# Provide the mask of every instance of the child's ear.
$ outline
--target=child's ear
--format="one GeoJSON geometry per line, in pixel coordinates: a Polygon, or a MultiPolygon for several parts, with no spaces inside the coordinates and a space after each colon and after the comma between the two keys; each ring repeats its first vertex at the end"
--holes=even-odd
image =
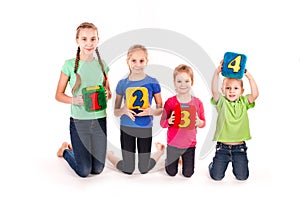
{"type": "Polygon", "coordinates": [[[241,93],[242,95],[244,92],[244,88],[242,88],[241,93]]]}

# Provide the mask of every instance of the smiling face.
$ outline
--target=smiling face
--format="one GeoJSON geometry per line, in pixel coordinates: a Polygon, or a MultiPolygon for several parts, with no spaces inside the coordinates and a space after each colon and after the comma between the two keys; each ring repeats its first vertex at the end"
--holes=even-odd
{"type": "Polygon", "coordinates": [[[127,62],[128,65],[132,74],[136,74],[143,73],[148,61],[146,52],[144,50],[140,49],[135,49],[137,50],[132,51],[128,57],[127,62]]]}
{"type": "Polygon", "coordinates": [[[81,28],[78,32],[78,33],[76,37],[76,41],[78,45],[80,48],[80,50],[82,57],[86,57],[93,56],[93,54],[95,50],[97,47],[99,40],[97,30],[92,28],[81,28]]]}
{"type": "Polygon", "coordinates": [[[192,82],[191,77],[188,73],[184,72],[180,72],[175,76],[174,83],[175,89],[178,94],[188,94],[190,91],[192,86],[192,82]]]}
{"type": "Polygon", "coordinates": [[[230,101],[235,101],[242,95],[244,91],[242,83],[242,80],[235,79],[231,78],[224,78],[222,87],[222,91],[226,98],[230,101]]]}

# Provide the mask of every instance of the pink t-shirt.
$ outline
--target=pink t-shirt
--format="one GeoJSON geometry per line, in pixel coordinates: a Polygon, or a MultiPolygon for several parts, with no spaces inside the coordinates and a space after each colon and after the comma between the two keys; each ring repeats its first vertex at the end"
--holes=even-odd
{"type": "Polygon", "coordinates": [[[189,128],[179,128],[173,125],[169,125],[168,123],[168,119],[170,118],[172,111],[175,111],[175,107],[179,104],[186,107],[191,106],[195,106],[197,115],[198,115],[199,119],[203,120],[204,122],[203,126],[201,128],[205,126],[205,122],[204,109],[202,102],[197,98],[192,96],[192,100],[190,102],[186,103],[181,103],[177,100],[176,96],[172,96],[174,97],[171,97],[165,102],[163,111],[160,122],[161,127],[166,128],[168,128],[167,135],[167,144],[174,147],[180,148],[184,148],[195,147],[197,142],[196,139],[197,127],[191,129],[189,128]]]}

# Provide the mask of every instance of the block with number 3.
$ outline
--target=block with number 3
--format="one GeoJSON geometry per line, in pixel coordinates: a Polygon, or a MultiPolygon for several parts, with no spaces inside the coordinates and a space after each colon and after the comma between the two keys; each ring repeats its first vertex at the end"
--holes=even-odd
{"type": "Polygon", "coordinates": [[[245,70],[247,57],[243,54],[240,54],[232,52],[226,52],[224,55],[222,70],[222,74],[224,77],[241,79],[243,77],[245,70]]]}
{"type": "Polygon", "coordinates": [[[192,105],[181,104],[177,104],[175,107],[174,115],[175,113],[174,127],[178,128],[191,129],[195,129],[196,117],[196,107],[192,105]]]}

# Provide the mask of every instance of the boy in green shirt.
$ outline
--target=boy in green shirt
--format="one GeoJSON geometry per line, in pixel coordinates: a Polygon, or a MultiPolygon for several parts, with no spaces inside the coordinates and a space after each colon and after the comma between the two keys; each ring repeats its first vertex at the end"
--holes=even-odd
{"type": "Polygon", "coordinates": [[[251,139],[249,125],[247,110],[255,106],[255,101],[259,94],[257,86],[255,81],[251,74],[245,69],[245,75],[249,81],[251,92],[250,94],[243,96],[242,95],[244,91],[242,79],[226,78],[223,79],[222,90],[223,96],[218,90],[218,83],[219,75],[222,69],[223,59],[216,70],[213,76],[211,86],[213,96],[210,102],[217,108],[218,116],[214,140],[217,141],[215,156],[209,166],[209,172],[212,179],[217,180],[223,179],[229,162],[232,162],[233,173],[238,180],[245,180],[249,177],[248,160],[246,151],[247,147],[245,141],[251,139]]]}

